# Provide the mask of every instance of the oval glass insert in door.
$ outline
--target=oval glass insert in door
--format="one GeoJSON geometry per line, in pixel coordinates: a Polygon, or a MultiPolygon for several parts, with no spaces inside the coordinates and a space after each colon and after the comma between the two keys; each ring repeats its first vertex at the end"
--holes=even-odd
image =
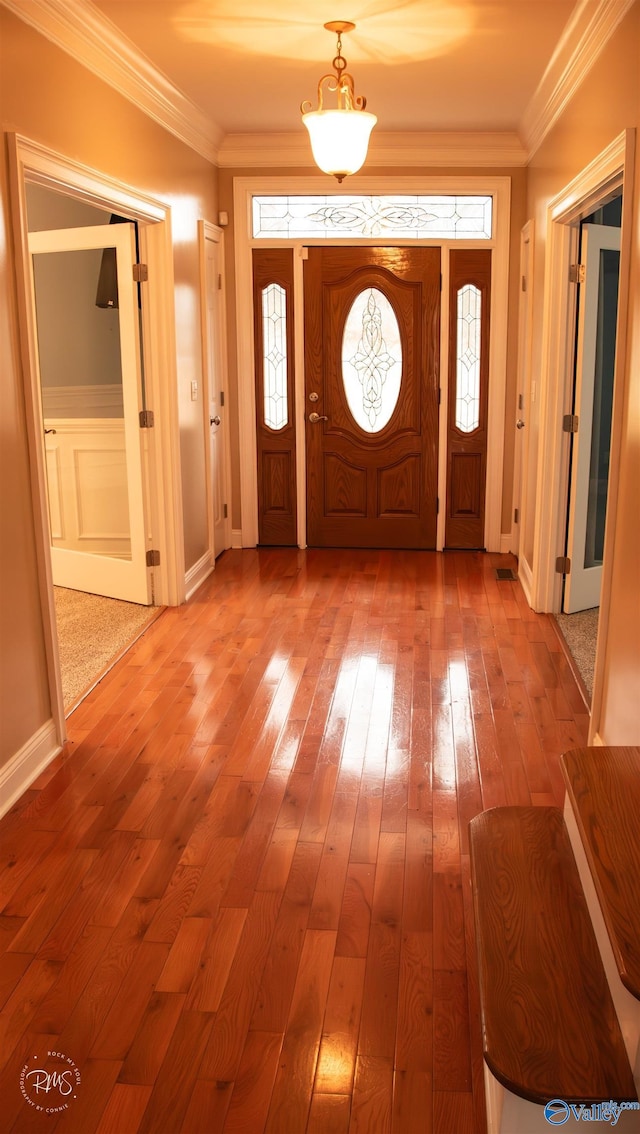
{"type": "Polygon", "coordinates": [[[397,317],[387,297],[377,288],[367,287],[356,296],[346,317],[341,351],[342,379],[349,409],[354,419],[364,432],[379,433],[390,421],[398,400],[402,378],[402,345],[397,317]]]}

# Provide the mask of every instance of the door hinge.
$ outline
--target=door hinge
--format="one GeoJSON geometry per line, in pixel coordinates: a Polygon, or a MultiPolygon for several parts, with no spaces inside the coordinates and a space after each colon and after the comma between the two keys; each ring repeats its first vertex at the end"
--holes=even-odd
{"type": "Polygon", "coordinates": [[[514,523],[519,523],[519,509],[517,508],[515,509],[514,510],[514,523]]]}
{"type": "Polygon", "coordinates": [[[571,569],[571,561],[569,557],[565,556],[557,556],[555,567],[556,573],[565,574],[569,574],[571,569]]]}
{"type": "Polygon", "coordinates": [[[154,549],[152,550],[148,550],[146,554],[146,564],[148,567],[152,567],[160,565],[160,554],[159,550],[154,549]]]}
{"type": "Polygon", "coordinates": [[[569,272],[569,279],[571,283],[584,284],[586,276],[586,266],[583,264],[571,264],[569,272]]]}
{"type": "Polygon", "coordinates": [[[154,412],[151,410],[142,410],[139,414],[139,424],[141,429],[152,428],[154,427],[154,412]]]}
{"type": "Polygon", "coordinates": [[[563,416],[562,426],[563,432],[570,433],[578,433],[579,418],[578,415],[572,414],[567,414],[563,416]]]}
{"type": "Polygon", "coordinates": [[[220,272],[218,275],[218,290],[222,290],[222,276],[220,272]]]}
{"type": "Polygon", "coordinates": [[[526,292],[527,288],[527,280],[525,275],[522,275],[521,280],[521,288],[522,292],[526,292]]]}
{"type": "Polygon", "coordinates": [[[224,407],[225,403],[225,396],[224,391],[220,391],[219,396],[219,400],[221,408],[222,407],[224,407]]]}
{"type": "Polygon", "coordinates": [[[139,283],[148,281],[148,265],[139,263],[133,265],[133,277],[134,281],[139,283]]]}
{"type": "Polygon", "coordinates": [[[228,507],[226,503],[225,503],[223,507],[223,518],[228,518],[228,507]]]}

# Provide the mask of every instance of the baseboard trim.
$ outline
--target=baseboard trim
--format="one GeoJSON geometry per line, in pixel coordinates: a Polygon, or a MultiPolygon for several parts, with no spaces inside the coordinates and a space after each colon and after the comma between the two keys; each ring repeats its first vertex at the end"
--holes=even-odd
{"type": "Polygon", "coordinates": [[[0,771],[0,817],[4,816],[44,769],[60,752],[62,747],[58,740],[54,722],[51,718],[34,734],[0,771]]]}
{"type": "Polygon", "coordinates": [[[595,732],[593,736],[590,741],[590,746],[605,746],[605,743],[599,732],[595,732]]]}
{"type": "Polygon", "coordinates": [[[529,567],[526,561],[521,556],[518,561],[518,577],[529,606],[533,608],[532,599],[532,575],[529,567]]]}
{"type": "Polygon", "coordinates": [[[242,549],[243,545],[242,538],[242,529],[232,529],[231,534],[231,549],[242,549]]]}
{"type": "Polygon", "coordinates": [[[185,573],[185,600],[188,601],[202,584],[214,570],[214,561],[209,551],[185,573]]]}
{"type": "Polygon", "coordinates": [[[500,540],[500,551],[502,554],[511,553],[511,545],[512,533],[510,532],[508,533],[501,533],[500,540]]]}

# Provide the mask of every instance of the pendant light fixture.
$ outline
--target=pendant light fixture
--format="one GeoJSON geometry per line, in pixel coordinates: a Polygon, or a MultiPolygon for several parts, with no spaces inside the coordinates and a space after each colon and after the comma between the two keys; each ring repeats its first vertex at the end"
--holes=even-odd
{"type": "Polygon", "coordinates": [[[332,21],[324,24],[325,29],[337,34],[337,54],[332,63],[335,73],[323,75],[318,84],[318,105],[316,110],[311,109],[312,104],[307,100],[301,104],[302,120],[309,132],[314,160],[321,170],[336,177],[339,182],[360,169],[366,159],[370,133],[377,121],[376,116],[366,111],[366,99],[362,96],[356,96],[353,78],[346,70],[347,62],[341,53],[342,45],[341,34],[354,30],[356,24],[346,21],[332,21]],[[324,85],[328,91],[337,93],[337,109],[324,109],[324,85]]]}

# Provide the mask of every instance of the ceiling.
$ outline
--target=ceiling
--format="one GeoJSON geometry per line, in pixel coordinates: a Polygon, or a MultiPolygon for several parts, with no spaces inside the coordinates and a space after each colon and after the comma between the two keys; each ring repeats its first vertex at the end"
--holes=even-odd
{"type": "Polygon", "coordinates": [[[378,116],[378,130],[387,132],[456,131],[517,131],[574,8],[585,6],[581,0],[495,0],[348,0],[306,0],[302,3],[284,0],[270,7],[261,0],[98,0],[84,6],[96,8],[198,107],[221,136],[302,131],[298,107],[305,98],[315,103],[318,78],[329,69],[336,47],[335,36],[322,29],[326,20],[347,18],[356,23],[356,30],[343,38],[343,50],[355,79],[356,93],[366,95],[368,108],[378,116]]]}

